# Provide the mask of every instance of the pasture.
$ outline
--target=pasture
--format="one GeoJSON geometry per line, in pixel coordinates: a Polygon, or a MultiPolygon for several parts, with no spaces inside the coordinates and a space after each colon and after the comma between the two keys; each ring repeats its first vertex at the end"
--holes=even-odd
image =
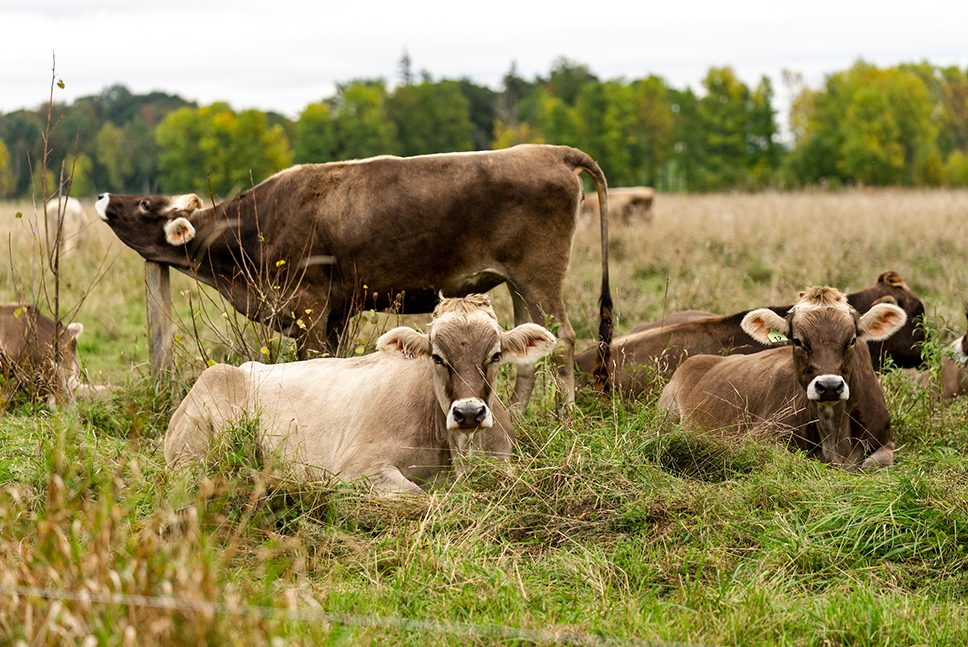
{"type": "MultiPolygon", "coordinates": [[[[290,344],[225,310],[218,296],[173,271],[177,366],[171,380],[156,386],[148,374],[142,260],[97,220],[88,200],[89,236],[80,249],[61,258],[61,312],[86,326],[77,348],[89,382],[121,387],[111,398],[57,409],[18,400],[0,418],[0,636],[9,644],[500,644],[943,645],[963,643],[968,631],[968,408],[964,400],[936,403],[905,371],[887,371],[882,378],[898,447],[895,468],[867,474],[842,473],[787,450],[778,438],[721,439],[664,427],[655,406],[662,385],[639,400],[608,400],[580,392],[573,421],[556,415],[549,369],[519,429],[513,470],[485,462],[466,466],[462,478],[424,498],[372,499],[360,485],[301,485],[274,477],[271,462],[254,451],[241,424],[203,471],[169,475],[160,446],[169,417],[206,363],[291,355],[290,344]]],[[[653,223],[612,227],[610,272],[619,336],[638,324],[685,308],[727,312],[791,302],[806,285],[832,285],[847,293],[871,286],[883,270],[897,270],[926,305],[931,370],[938,370],[942,346],[965,331],[964,306],[968,288],[968,239],[959,236],[968,217],[968,190],[893,190],[656,196],[653,223]]],[[[48,313],[53,281],[38,270],[30,204],[1,204],[0,299],[35,298],[48,313]]],[[[597,223],[580,226],[565,291],[579,350],[591,344],[598,325],[599,239],[597,223]]],[[[430,316],[366,313],[346,332],[346,352],[367,352],[381,330],[398,323],[423,326],[430,316]]],[[[494,295],[502,324],[511,324],[511,302],[503,286],[494,295]]]]}

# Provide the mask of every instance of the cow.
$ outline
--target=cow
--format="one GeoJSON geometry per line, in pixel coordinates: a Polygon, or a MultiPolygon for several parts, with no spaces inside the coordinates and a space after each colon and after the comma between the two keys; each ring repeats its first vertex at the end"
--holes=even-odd
{"type": "MultiPolygon", "coordinates": [[[[928,370],[921,370],[917,376],[920,386],[926,389],[934,399],[948,399],[957,397],[968,393],[968,333],[950,343],[942,354],[940,372],[934,373],[928,370]]],[[[968,305],[966,305],[965,316],[968,320],[968,305]]]]}
{"type": "Polygon", "coordinates": [[[83,331],[83,324],[76,322],[63,326],[31,304],[21,303],[0,304],[0,373],[16,391],[48,396],[48,404],[54,404],[65,393],[86,397],[92,397],[104,392],[107,387],[84,385],[80,379],[81,371],[77,353],[77,340],[83,331]]]}
{"type": "MultiPolygon", "coordinates": [[[[668,378],[688,356],[706,354],[747,354],[759,352],[769,347],[758,343],[743,331],[741,323],[749,310],[725,316],[699,310],[688,310],[669,315],[656,322],[639,324],[630,333],[614,339],[610,350],[611,363],[608,369],[613,389],[630,396],[637,396],[647,391],[654,380],[668,378]]],[[[871,359],[874,370],[880,370],[888,357],[894,365],[904,368],[916,367],[922,364],[921,349],[925,333],[920,324],[924,315],[924,305],[896,271],[886,271],[879,276],[876,285],[846,296],[848,302],[859,312],[867,312],[875,303],[888,301],[903,308],[907,314],[907,320],[902,328],[885,341],[871,342],[871,359]]],[[[576,367],[583,384],[596,372],[599,350],[595,347],[576,355],[576,367]]],[[[792,306],[769,308],[783,317],[792,306]]]]}
{"type": "Polygon", "coordinates": [[[347,483],[365,477],[376,492],[420,493],[453,467],[462,456],[487,453],[507,460],[511,455],[515,434],[506,411],[494,393],[500,363],[533,363],[556,348],[556,336],[537,324],[524,323],[507,332],[499,326],[487,295],[471,295],[465,298],[441,300],[426,334],[407,327],[394,328],[379,337],[376,353],[352,358],[324,358],[273,365],[249,362],[237,367],[219,364],[206,369],[173,415],[165,437],[165,460],[175,468],[204,460],[216,437],[230,425],[246,419],[258,419],[258,442],[265,455],[277,455],[293,477],[312,482],[334,478],[347,483]]]}
{"type": "MultiPolygon", "coordinates": [[[[627,225],[637,221],[647,224],[652,221],[652,207],[655,197],[655,190],[650,187],[627,187],[623,188],[610,188],[607,190],[609,210],[614,222],[616,216],[618,224],[627,225]]],[[[597,194],[589,194],[582,203],[582,215],[591,218],[598,212],[599,203],[597,194]]]]}
{"type": "Polygon", "coordinates": [[[825,462],[851,470],[893,465],[894,446],[889,415],[884,396],[870,360],[867,342],[884,340],[902,326],[908,317],[903,309],[890,303],[878,303],[862,316],[850,306],[845,296],[834,288],[816,287],[805,290],[784,318],[766,307],[749,312],[742,321],[742,328],[756,341],[768,345],[775,334],[790,338],[791,345],[748,355],[704,355],[690,357],[678,368],[660,395],[659,408],[666,410],[670,421],[712,431],[749,433],[765,428],[779,428],[789,432],[790,443],[825,462]]]}
{"type": "MultiPolygon", "coordinates": [[[[195,194],[168,197],[101,194],[95,204],[98,214],[124,242],[148,260],[166,263],[216,288],[246,317],[268,323],[297,340],[301,360],[312,351],[333,353],[348,317],[362,308],[388,309],[395,306],[407,314],[431,312],[439,295],[455,297],[489,290],[505,282],[509,284],[516,325],[530,321],[554,324],[562,344],[557,369],[567,404],[574,401],[574,331],[565,312],[562,290],[577,222],[582,189],[579,172],[591,175],[601,199],[602,281],[600,300],[600,351],[606,355],[611,338],[612,306],[608,283],[608,207],[605,178],[597,163],[582,151],[564,146],[522,145],[506,150],[429,155],[407,158],[384,156],[356,161],[300,165],[284,170],[231,200],[206,208],[195,194]]],[[[534,366],[519,366],[513,401],[526,407],[534,382],[534,366]]]]}
{"type": "Polygon", "coordinates": [[[73,197],[56,197],[50,200],[45,204],[46,224],[46,231],[41,233],[48,242],[47,246],[52,249],[56,241],[61,240],[61,252],[69,253],[77,249],[90,222],[87,214],[80,201],[73,197]],[[58,233],[59,223],[61,228],[58,233]]]}

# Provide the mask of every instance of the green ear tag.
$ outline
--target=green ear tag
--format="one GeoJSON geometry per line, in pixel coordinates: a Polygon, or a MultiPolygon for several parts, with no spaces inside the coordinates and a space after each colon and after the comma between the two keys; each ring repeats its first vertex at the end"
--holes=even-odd
{"type": "Polygon", "coordinates": [[[788,341],[788,338],[783,334],[779,332],[775,331],[770,331],[768,335],[769,342],[776,343],[788,341]]]}

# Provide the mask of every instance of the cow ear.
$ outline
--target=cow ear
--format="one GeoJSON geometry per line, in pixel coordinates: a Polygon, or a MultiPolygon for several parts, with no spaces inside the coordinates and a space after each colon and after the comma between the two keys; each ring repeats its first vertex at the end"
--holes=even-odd
{"type": "Polygon", "coordinates": [[[164,228],[165,236],[168,243],[174,246],[184,245],[194,239],[196,232],[194,227],[185,217],[180,217],[165,223],[164,228]]]}
{"type": "Polygon", "coordinates": [[[526,323],[518,326],[504,334],[501,346],[502,357],[504,361],[516,364],[531,364],[553,351],[558,344],[558,339],[550,332],[542,326],[532,323],[526,323]]]}
{"type": "Polygon", "coordinates": [[[772,344],[783,339],[771,338],[771,333],[778,333],[783,337],[788,337],[790,333],[789,321],[767,308],[761,308],[749,312],[742,320],[741,327],[748,335],[758,342],[767,345],[772,344]]]}
{"type": "Polygon", "coordinates": [[[410,359],[430,356],[432,352],[428,336],[408,327],[397,327],[383,334],[377,341],[377,350],[388,353],[392,356],[410,359]]]}
{"type": "Polygon", "coordinates": [[[886,303],[881,303],[874,306],[859,318],[857,326],[860,339],[864,341],[882,341],[890,337],[906,323],[907,317],[905,311],[898,306],[886,303]]]}
{"type": "Polygon", "coordinates": [[[74,339],[78,339],[83,332],[84,328],[83,324],[79,322],[73,322],[68,324],[66,328],[71,334],[74,339]]]}

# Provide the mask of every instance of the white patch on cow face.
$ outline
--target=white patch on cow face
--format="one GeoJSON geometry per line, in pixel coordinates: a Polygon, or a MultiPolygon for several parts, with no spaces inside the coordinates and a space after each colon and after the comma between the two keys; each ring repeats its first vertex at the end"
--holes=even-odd
{"type": "Polygon", "coordinates": [[[110,198],[110,193],[103,193],[98,199],[95,204],[95,209],[100,219],[106,222],[108,219],[106,215],[106,211],[110,198]]]}
{"type": "Polygon", "coordinates": [[[493,426],[493,418],[490,408],[481,400],[474,398],[468,398],[454,401],[449,408],[446,420],[446,427],[450,430],[458,430],[487,429],[493,426]]]}
{"type": "Polygon", "coordinates": [[[849,386],[841,375],[820,375],[813,379],[807,386],[807,396],[809,400],[822,404],[835,404],[841,401],[845,401],[849,399],[850,393],[849,386]]]}
{"type": "Polygon", "coordinates": [[[168,243],[174,246],[178,246],[186,244],[195,238],[196,231],[192,224],[185,218],[180,217],[165,223],[164,228],[165,236],[168,243]]]}

